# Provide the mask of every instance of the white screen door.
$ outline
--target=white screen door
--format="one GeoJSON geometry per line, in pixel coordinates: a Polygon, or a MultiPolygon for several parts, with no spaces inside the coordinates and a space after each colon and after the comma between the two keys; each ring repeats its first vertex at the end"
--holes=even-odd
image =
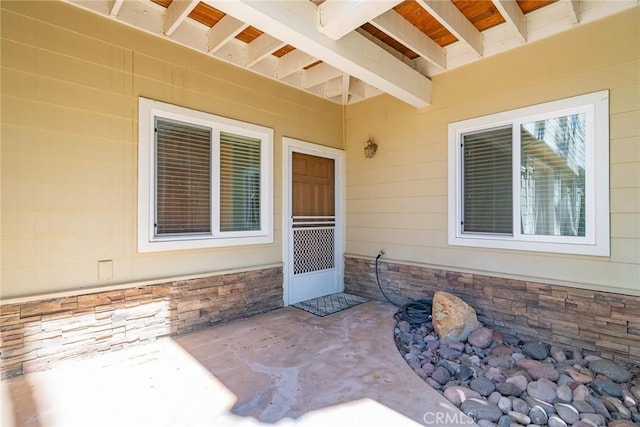
{"type": "Polygon", "coordinates": [[[289,193],[287,237],[288,249],[286,267],[287,283],[286,302],[290,304],[342,291],[343,287],[341,276],[340,233],[336,211],[337,202],[336,169],[336,158],[325,157],[318,153],[312,154],[291,149],[289,153],[289,193]]]}

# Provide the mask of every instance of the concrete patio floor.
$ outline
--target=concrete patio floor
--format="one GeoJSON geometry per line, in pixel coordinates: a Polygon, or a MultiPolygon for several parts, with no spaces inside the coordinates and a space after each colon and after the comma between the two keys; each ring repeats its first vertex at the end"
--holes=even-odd
{"type": "Polygon", "coordinates": [[[395,307],[385,303],[369,302],[323,318],[289,307],[245,319],[230,322],[192,333],[64,364],[48,371],[28,374],[1,382],[0,425],[5,426],[231,426],[284,425],[321,426],[395,426],[428,425],[469,426],[474,423],[417,376],[402,359],[393,341],[395,307]]]}

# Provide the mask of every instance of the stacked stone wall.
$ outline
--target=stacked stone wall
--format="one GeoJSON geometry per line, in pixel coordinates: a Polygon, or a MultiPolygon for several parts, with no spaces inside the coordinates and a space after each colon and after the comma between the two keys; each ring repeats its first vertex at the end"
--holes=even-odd
{"type": "MultiPolygon", "coordinates": [[[[434,293],[440,290],[449,292],[461,298],[473,307],[482,323],[503,333],[511,334],[526,340],[533,340],[561,345],[567,348],[579,349],[611,359],[634,363],[640,362],[640,297],[513,279],[445,270],[383,261],[379,263],[379,275],[381,284],[386,294],[395,302],[401,302],[405,299],[432,298],[434,293]]],[[[345,291],[380,300],[384,299],[376,282],[374,260],[346,256],[345,261],[345,291]]]]}
{"type": "Polygon", "coordinates": [[[66,297],[36,300],[22,303],[0,305],[0,358],[2,378],[44,369],[71,358],[88,356],[102,352],[116,350],[132,345],[154,341],[159,338],[183,333],[236,318],[246,317],[281,307],[283,303],[282,270],[280,267],[233,273],[186,280],[181,280],[111,291],[92,293],[66,297]]]}

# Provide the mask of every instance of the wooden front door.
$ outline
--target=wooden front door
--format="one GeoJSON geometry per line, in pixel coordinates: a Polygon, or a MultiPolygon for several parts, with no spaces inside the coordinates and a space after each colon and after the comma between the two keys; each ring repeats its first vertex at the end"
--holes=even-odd
{"type": "Polygon", "coordinates": [[[292,249],[289,264],[292,268],[289,295],[289,304],[338,292],[340,288],[337,271],[335,192],[335,160],[298,152],[291,152],[291,217],[289,235],[289,244],[292,249]]]}

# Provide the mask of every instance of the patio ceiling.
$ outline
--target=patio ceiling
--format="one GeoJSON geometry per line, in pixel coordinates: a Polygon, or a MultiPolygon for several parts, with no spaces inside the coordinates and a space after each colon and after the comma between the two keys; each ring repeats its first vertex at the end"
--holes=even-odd
{"type": "Polygon", "coordinates": [[[70,3],[194,49],[210,56],[343,105],[386,93],[419,109],[431,103],[432,76],[535,41],[638,5],[637,0],[372,0],[66,0],[70,3]]]}

